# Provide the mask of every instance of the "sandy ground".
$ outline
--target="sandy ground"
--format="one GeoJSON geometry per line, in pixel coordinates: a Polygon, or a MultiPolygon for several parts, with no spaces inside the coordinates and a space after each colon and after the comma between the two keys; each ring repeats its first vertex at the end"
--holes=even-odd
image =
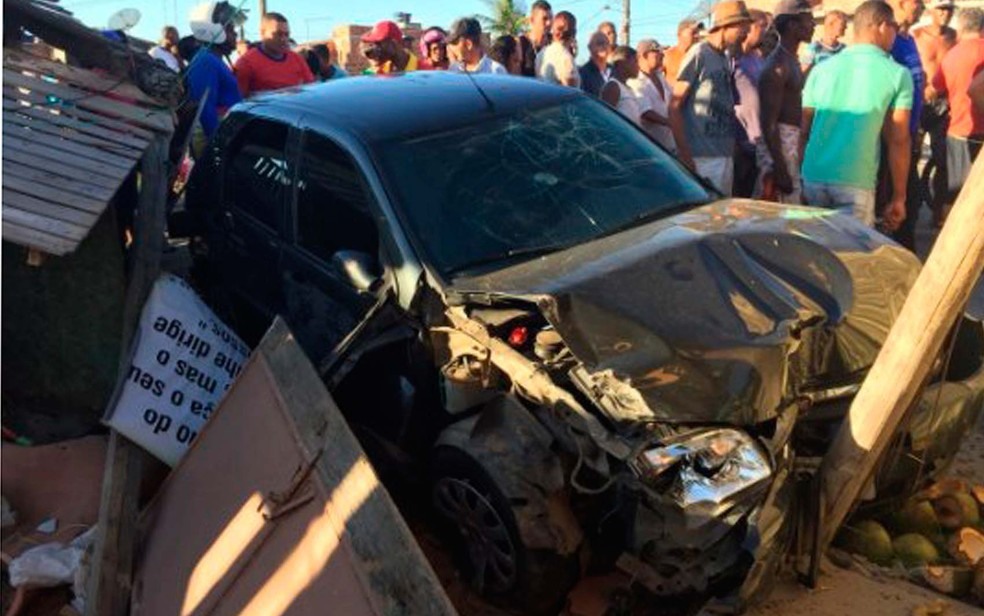
{"type": "Polygon", "coordinates": [[[984,610],[944,597],[934,592],[901,580],[870,577],[857,571],[840,569],[827,563],[817,589],[811,590],[790,580],[782,581],[765,602],[747,612],[751,616],[792,616],[796,615],[825,616],[845,616],[849,614],[865,615],[910,616],[919,608],[943,602],[945,606],[941,616],[981,616],[984,610]]]}

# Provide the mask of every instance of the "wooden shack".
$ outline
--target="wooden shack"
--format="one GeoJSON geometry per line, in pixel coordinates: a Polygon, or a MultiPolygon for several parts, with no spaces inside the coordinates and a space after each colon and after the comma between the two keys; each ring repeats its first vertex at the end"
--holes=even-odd
{"type": "MultiPolygon", "coordinates": [[[[166,150],[175,126],[172,108],[181,94],[178,76],[165,75],[146,53],[106,38],[47,1],[9,0],[4,6],[2,190],[3,266],[3,397],[6,425],[41,439],[56,439],[87,432],[97,424],[116,381],[124,333],[127,289],[144,244],[134,214],[152,175],[167,177],[166,150]]],[[[158,234],[163,235],[163,194],[156,214],[158,234]]],[[[162,241],[151,247],[150,259],[159,259],[162,241]]]]}

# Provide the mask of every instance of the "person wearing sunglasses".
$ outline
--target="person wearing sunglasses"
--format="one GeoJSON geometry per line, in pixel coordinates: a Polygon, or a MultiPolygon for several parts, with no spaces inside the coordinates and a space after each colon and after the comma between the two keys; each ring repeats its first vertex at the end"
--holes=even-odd
{"type": "Polygon", "coordinates": [[[418,70],[418,62],[416,56],[406,50],[403,43],[403,34],[398,25],[394,22],[386,20],[378,22],[371,31],[363,35],[360,40],[362,53],[369,62],[369,68],[367,72],[371,74],[385,74],[414,71],[418,70]]]}

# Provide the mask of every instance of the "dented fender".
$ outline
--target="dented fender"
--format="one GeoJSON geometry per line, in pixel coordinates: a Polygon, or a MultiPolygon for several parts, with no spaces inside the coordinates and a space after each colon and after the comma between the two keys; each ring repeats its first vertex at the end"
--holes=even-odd
{"type": "Polygon", "coordinates": [[[553,438],[514,395],[502,394],[487,403],[481,412],[446,428],[438,438],[436,445],[457,448],[471,457],[484,468],[511,503],[520,536],[527,548],[549,550],[565,555],[575,553],[583,541],[583,534],[569,507],[563,465],[551,449],[553,438]]]}

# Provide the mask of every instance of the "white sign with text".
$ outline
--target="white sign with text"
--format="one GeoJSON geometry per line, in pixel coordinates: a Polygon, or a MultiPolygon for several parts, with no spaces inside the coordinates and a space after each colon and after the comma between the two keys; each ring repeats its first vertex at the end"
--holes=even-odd
{"type": "Polygon", "coordinates": [[[106,420],[107,424],[169,465],[174,466],[186,451],[239,373],[249,353],[248,347],[227,327],[214,314],[185,281],[173,275],[163,275],[157,281],[144,307],[131,352],[132,358],[112,412],[106,420]]]}

